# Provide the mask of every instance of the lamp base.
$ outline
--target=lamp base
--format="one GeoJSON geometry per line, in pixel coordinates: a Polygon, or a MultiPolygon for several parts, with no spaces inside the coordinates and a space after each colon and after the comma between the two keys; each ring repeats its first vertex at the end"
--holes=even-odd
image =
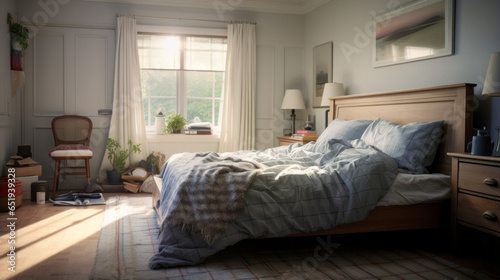
{"type": "Polygon", "coordinates": [[[325,113],[325,128],[328,127],[329,115],[329,111],[331,110],[327,109],[325,113]]]}

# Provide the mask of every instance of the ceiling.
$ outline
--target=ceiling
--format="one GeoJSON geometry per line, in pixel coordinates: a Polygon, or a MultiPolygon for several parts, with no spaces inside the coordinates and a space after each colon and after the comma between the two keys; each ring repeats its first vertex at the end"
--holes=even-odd
{"type": "Polygon", "coordinates": [[[201,8],[212,9],[216,8],[245,11],[277,13],[296,14],[305,14],[313,10],[330,1],[331,0],[82,0],[86,1],[116,3],[123,3],[143,5],[149,5],[172,6],[180,7],[201,8]]]}

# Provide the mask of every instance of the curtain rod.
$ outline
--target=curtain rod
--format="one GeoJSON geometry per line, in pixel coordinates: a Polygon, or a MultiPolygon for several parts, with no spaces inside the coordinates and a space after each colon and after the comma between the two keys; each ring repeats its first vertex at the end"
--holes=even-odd
{"type": "MultiPolygon", "coordinates": [[[[182,18],[162,17],[144,16],[138,15],[134,15],[134,18],[139,19],[147,19],[162,20],[166,20],[185,21],[206,22],[217,23],[223,23],[227,24],[232,23],[244,23],[244,21],[230,21],[216,20],[198,19],[182,18]]],[[[254,22],[246,22],[252,24],[257,24],[254,22]]],[[[117,13],[117,18],[121,15],[117,13]]]]}

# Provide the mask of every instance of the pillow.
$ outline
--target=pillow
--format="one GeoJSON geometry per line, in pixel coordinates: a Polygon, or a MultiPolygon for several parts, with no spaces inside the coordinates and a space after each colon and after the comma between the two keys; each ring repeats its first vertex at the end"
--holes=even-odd
{"type": "Polygon", "coordinates": [[[413,173],[427,173],[426,167],[432,164],[442,133],[442,126],[444,122],[443,120],[424,123],[412,123],[405,125],[399,125],[389,121],[377,117],[364,132],[361,138],[367,143],[376,147],[393,158],[398,163],[399,167],[413,173]]]}
{"type": "Polygon", "coordinates": [[[318,138],[316,142],[325,142],[331,139],[351,140],[360,139],[362,135],[365,130],[372,122],[371,120],[354,120],[348,121],[341,119],[334,119],[328,126],[325,130],[318,138]]]}

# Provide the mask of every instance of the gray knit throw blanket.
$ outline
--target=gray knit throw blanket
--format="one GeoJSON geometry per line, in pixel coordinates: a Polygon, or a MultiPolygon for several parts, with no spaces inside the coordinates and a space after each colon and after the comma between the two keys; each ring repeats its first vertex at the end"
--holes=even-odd
{"type": "Polygon", "coordinates": [[[200,232],[208,244],[213,245],[235,219],[244,206],[246,193],[253,179],[259,171],[260,166],[257,162],[230,157],[221,157],[218,153],[211,152],[209,153],[183,153],[172,156],[167,162],[163,174],[164,181],[162,195],[161,209],[164,219],[163,223],[167,222],[174,225],[180,225],[192,233],[200,232]]]}

